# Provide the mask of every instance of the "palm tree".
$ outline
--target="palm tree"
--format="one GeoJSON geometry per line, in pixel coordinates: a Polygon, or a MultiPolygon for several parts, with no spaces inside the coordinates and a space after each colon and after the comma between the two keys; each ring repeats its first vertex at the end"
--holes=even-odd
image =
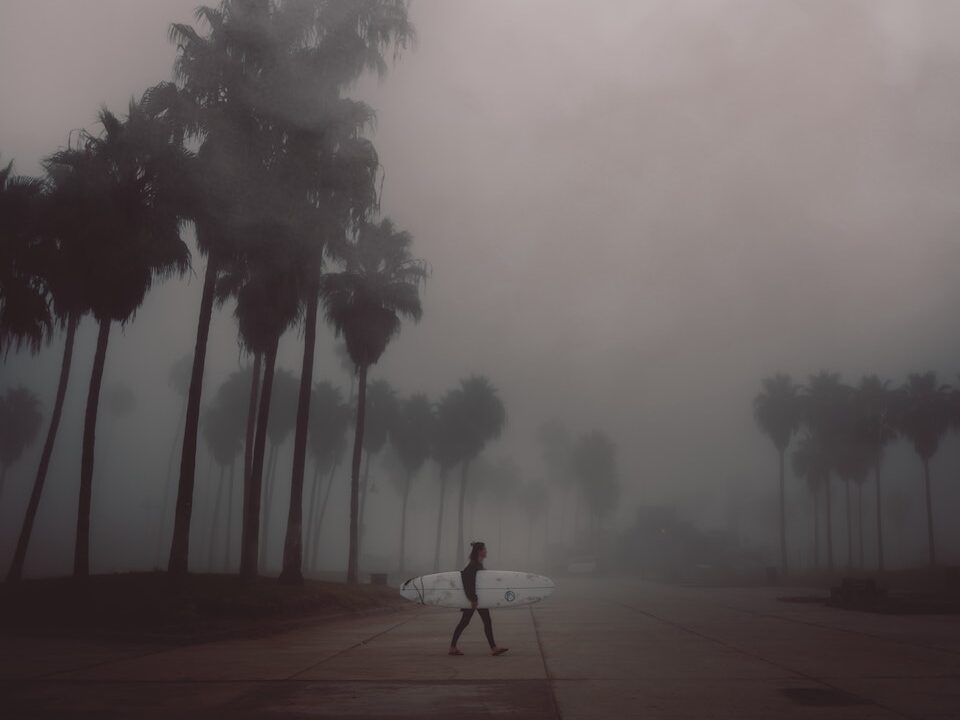
{"type": "Polygon", "coordinates": [[[341,460],[346,448],[346,435],[351,419],[351,410],[343,400],[341,391],[328,382],[322,381],[315,384],[311,401],[310,441],[309,448],[315,467],[315,471],[312,485],[307,526],[307,566],[315,569],[319,534],[333,482],[334,473],[341,460]],[[327,485],[320,502],[320,483],[321,473],[327,473],[327,485]]]}
{"type": "Polygon", "coordinates": [[[9,388],[0,400],[0,464],[0,498],[2,495],[8,470],[21,457],[24,450],[33,444],[38,436],[42,421],[39,399],[29,390],[22,386],[15,388],[9,388]]]}
{"type": "Polygon", "coordinates": [[[819,569],[820,556],[819,543],[819,492],[829,480],[829,462],[815,436],[808,431],[800,439],[797,447],[793,450],[791,458],[792,466],[795,474],[805,479],[813,500],[813,547],[814,567],[819,569]]]}
{"type": "Polygon", "coordinates": [[[527,562],[532,564],[532,546],[533,528],[538,518],[545,516],[549,495],[546,485],[541,481],[529,481],[519,488],[519,497],[520,503],[526,515],[528,535],[527,550],[527,562]]]}
{"type": "Polygon", "coordinates": [[[276,473],[279,451],[294,430],[297,419],[297,411],[299,384],[295,376],[284,368],[275,372],[271,402],[271,414],[267,429],[267,435],[270,446],[266,469],[262,521],[262,533],[260,549],[260,566],[266,570],[269,560],[268,551],[276,481],[276,473]]]}
{"type": "Polygon", "coordinates": [[[104,133],[97,136],[83,132],[78,145],[56,153],[48,163],[66,168],[78,204],[75,208],[77,228],[68,238],[82,247],[78,263],[71,270],[82,278],[85,302],[99,325],[99,330],[85,413],[74,574],[84,578],[89,572],[89,526],[97,413],[110,328],[113,322],[127,323],[142,303],[154,280],[183,272],[189,267],[189,251],[180,236],[180,225],[185,214],[184,179],[191,157],[183,148],[170,142],[162,126],[138,102],[131,101],[125,122],[105,109],[99,114],[104,133]]]}
{"type": "Polygon", "coordinates": [[[581,436],[576,445],[572,457],[573,467],[579,481],[580,490],[590,512],[593,543],[597,543],[597,533],[603,518],[615,509],[619,493],[616,464],[616,447],[612,440],[601,430],[594,430],[581,436]]]}
{"type": "Polygon", "coordinates": [[[936,373],[932,372],[910,374],[900,393],[901,406],[898,410],[897,425],[899,430],[912,444],[922,463],[928,526],[928,548],[929,562],[931,566],[936,565],[936,550],[932,508],[929,466],[929,461],[937,451],[941,439],[949,427],[950,421],[950,413],[948,389],[939,385],[936,373]]]}
{"type": "Polygon", "coordinates": [[[836,469],[841,446],[845,431],[844,418],[848,417],[849,398],[852,391],[842,383],[839,374],[826,371],[822,371],[809,378],[808,385],[802,389],[799,398],[799,410],[801,422],[813,437],[822,456],[824,465],[823,485],[826,493],[826,536],[828,569],[831,573],[834,568],[831,472],[836,469]]]}
{"type": "Polygon", "coordinates": [[[0,169],[0,354],[6,355],[12,347],[19,350],[23,345],[34,353],[39,352],[43,340],[49,337],[53,329],[53,320],[40,250],[43,183],[40,179],[14,175],[12,161],[0,169]]]}
{"type": "Polygon", "coordinates": [[[567,501],[570,490],[574,487],[575,476],[572,470],[572,440],[566,427],[560,422],[556,420],[546,422],[539,427],[537,433],[537,441],[540,447],[541,459],[550,481],[558,490],[561,496],[560,541],[564,541],[563,534],[566,525],[566,513],[567,501]]]}
{"type": "Polygon", "coordinates": [[[470,464],[483,450],[489,442],[499,437],[506,422],[506,411],[496,389],[486,376],[476,375],[461,381],[455,407],[454,427],[460,438],[458,459],[461,465],[461,477],[458,516],[458,533],[457,556],[458,560],[464,558],[464,505],[470,464]]]}
{"type": "Polygon", "coordinates": [[[885,447],[897,438],[897,431],[893,424],[896,396],[889,388],[889,382],[881,379],[875,375],[868,375],[863,377],[856,391],[856,403],[860,420],[862,437],[870,449],[874,473],[876,496],[876,520],[878,563],[878,570],[884,572],[884,548],[882,522],[881,466],[885,447]]]}
{"type": "Polygon", "coordinates": [[[404,473],[394,475],[398,479],[400,493],[402,497],[400,534],[398,550],[399,560],[399,573],[402,578],[405,571],[405,547],[407,508],[410,489],[414,477],[430,456],[436,418],[433,407],[426,395],[419,393],[403,400],[399,405],[397,420],[391,428],[390,438],[399,458],[404,473]]]}
{"type": "Polygon", "coordinates": [[[365,529],[365,512],[367,505],[368,492],[372,489],[370,478],[371,460],[380,454],[386,445],[397,419],[398,403],[396,392],[386,380],[378,380],[370,383],[367,391],[365,428],[363,446],[365,458],[361,487],[359,515],[359,541],[358,554],[362,559],[365,529]]]}
{"type": "MultiPolygon", "coordinates": [[[[366,2],[285,2],[225,0],[217,8],[200,7],[196,18],[210,28],[204,36],[188,25],[171,25],[170,37],[179,46],[175,66],[176,84],[160,84],[152,94],[158,105],[167,109],[182,135],[202,141],[199,155],[205,177],[205,203],[196,217],[198,245],[207,260],[187,414],[171,568],[172,572],[186,572],[198,422],[203,372],[215,285],[234,249],[236,223],[243,224],[244,209],[257,202],[260,188],[252,180],[264,164],[291,169],[290,162],[275,162],[285,154],[303,160],[307,170],[332,167],[302,149],[316,149],[317,138],[329,137],[331,107],[342,113],[342,105],[330,100],[368,69],[386,72],[385,51],[405,47],[414,32],[407,21],[406,4],[397,0],[366,2]]],[[[304,365],[300,390],[299,429],[295,443],[292,497],[300,504],[317,308],[316,295],[322,247],[327,240],[317,226],[332,225],[328,216],[321,223],[312,223],[311,251],[300,265],[306,275],[299,299],[306,299],[304,365]]],[[[303,186],[304,172],[292,173],[291,199],[310,194],[319,210],[328,209],[323,182],[303,186]]],[[[332,172],[320,179],[337,185],[357,180],[332,172]]],[[[294,519],[298,538],[300,509],[294,519]]]]}
{"type": "MultiPolygon", "coordinates": [[[[861,489],[868,475],[874,459],[872,446],[865,441],[862,427],[858,422],[857,409],[852,401],[845,409],[844,427],[838,451],[836,466],[839,477],[844,481],[846,502],[847,538],[848,556],[847,569],[853,569],[853,526],[850,487],[851,480],[861,489]]],[[[860,528],[861,566],[862,564],[862,519],[860,528]]],[[[862,517],[862,491],[858,490],[860,501],[860,508],[862,517]]]]}
{"type": "Polygon", "coordinates": [[[391,221],[384,220],[378,224],[365,224],[358,230],[356,241],[343,249],[344,271],[326,276],[321,290],[327,319],[333,326],[337,336],[343,335],[350,355],[357,369],[359,383],[356,426],[351,473],[350,537],[348,560],[348,582],[354,583],[358,581],[359,505],[359,480],[361,453],[363,445],[366,406],[367,374],[370,366],[379,360],[391,339],[400,331],[401,315],[418,321],[423,314],[418,291],[428,272],[426,264],[410,255],[412,238],[408,233],[396,230],[391,221]]]}
{"type": "Polygon", "coordinates": [[[439,573],[440,552],[442,533],[442,523],[445,506],[445,498],[448,473],[460,460],[463,455],[462,443],[464,435],[459,429],[458,422],[462,415],[459,409],[462,404],[460,397],[462,390],[458,387],[447,392],[436,407],[436,422],[434,426],[434,436],[431,443],[431,453],[438,466],[439,493],[439,501],[433,570],[439,573]]]}
{"type": "Polygon", "coordinates": [[[182,437],[186,411],[193,359],[191,355],[187,354],[182,356],[170,366],[167,376],[168,385],[182,401],[182,406],[178,415],[178,421],[169,452],[166,473],[164,481],[164,489],[160,521],[158,525],[157,548],[157,564],[161,563],[161,557],[164,540],[170,498],[172,487],[172,477],[173,463],[178,445],[182,437]]]}
{"type": "Polygon", "coordinates": [[[799,421],[797,398],[797,388],[789,375],[779,373],[763,380],[761,390],[754,400],[754,417],[762,432],[770,438],[777,450],[779,463],[779,487],[781,570],[785,576],[788,572],[786,533],[784,462],[785,453],[791,439],[798,429],[799,421]]]}
{"type": "Polygon", "coordinates": [[[39,341],[44,330],[50,330],[51,314],[66,331],[57,391],[43,448],[8,577],[12,582],[20,579],[57,435],[70,374],[76,332],[81,317],[87,310],[83,296],[83,282],[72,270],[83,255],[82,243],[66,241],[78,232],[76,186],[68,169],[48,164],[42,195],[37,194],[41,188],[35,180],[11,176],[11,166],[0,172],[0,330],[0,347],[7,349],[25,344],[33,351],[39,350],[39,341]]]}

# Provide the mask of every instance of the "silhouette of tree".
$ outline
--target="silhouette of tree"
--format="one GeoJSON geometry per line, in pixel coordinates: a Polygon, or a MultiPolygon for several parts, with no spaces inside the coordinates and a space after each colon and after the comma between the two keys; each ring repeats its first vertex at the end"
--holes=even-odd
{"type": "Polygon", "coordinates": [[[327,319],[333,326],[337,336],[344,335],[350,356],[357,368],[359,383],[356,426],[351,473],[350,537],[348,560],[348,582],[356,583],[358,579],[359,505],[359,478],[361,453],[363,446],[368,368],[379,360],[390,341],[400,330],[400,315],[418,321],[422,314],[418,288],[427,276],[427,268],[423,262],[412,257],[409,250],[413,239],[408,233],[397,231],[388,219],[378,224],[361,225],[355,242],[343,248],[344,271],[325,276],[321,290],[327,319]]]}
{"type": "Polygon", "coordinates": [[[883,515],[882,510],[881,469],[884,451],[887,445],[896,440],[897,432],[894,424],[894,413],[896,405],[896,396],[889,386],[889,382],[881,379],[875,375],[865,375],[856,389],[855,401],[862,439],[869,449],[875,480],[876,502],[877,561],[880,572],[884,571],[884,548],[882,524],[883,515]]]}
{"type": "Polygon", "coordinates": [[[596,543],[596,534],[601,520],[615,509],[619,493],[616,465],[616,446],[606,434],[598,430],[594,430],[580,437],[575,447],[573,455],[573,466],[579,482],[581,492],[590,512],[593,539],[596,543]]]}
{"type": "Polygon", "coordinates": [[[271,522],[273,517],[273,499],[276,488],[276,471],[279,449],[294,430],[297,420],[297,411],[299,384],[293,373],[281,368],[274,375],[270,418],[267,429],[267,435],[270,445],[265,479],[264,498],[262,518],[262,533],[260,549],[260,565],[265,571],[268,566],[271,522]]]}
{"type": "Polygon", "coordinates": [[[548,499],[548,492],[544,483],[539,481],[528,481],[519,488],[519,501],[525,513],[527,522],[527,562],[532,564],[532,549],[533,527],[537,520],[545,515],[548,499]]]}
{"type": "Polygon", "coordinates": [[[496,389],[486,376],[475,375],[461,381],[459,391],[455,396],[453,427],[459,437],[459,447],[458,460],[461,465],[461,481],[458,514],[458,534],[457,555],[458,561],[464,558],[464,505],[470,464],[483,450],[489,442],[499,437],[506,423],[506,411],[496,389]]]}
{"type": "Polygon", "coordinates": [[[826,456],[815,435],[808,431],[801,437],[797,446],[792,452],[791,461],[792,467],[796,475],[805,479],[813,500],[813,545],[814,567],[819,569],[820,565],[819,524],[819,493],[828,481],[830,469],[829,460],[826,456]]]}
{"type": "Polygon", "coordinates": [[[784,463],[785,452],[789,443],[799,426],[799,418],[796,387],[789,375],[779,374],[763,379],[761,390],[753,401],[754,417],[762,432],[770,438],[778,452],[779,484],[779,509],[781,564],[781,571],[785,576],[788,572],[786,529],[784,463]]]}
{"type": "Polygon", "coordinates": [[[315,472],[311,492],[307,530],[307,566],[316,569],[319,534],[327,506],[335,472],[346,449],[347,440],[346,435],[352,416],[351,408],[343,401],[341,390],[325,380],[315,384],[311,401],[310,440],[309,449],[315,465],[315,472]],[[320,476],[324,471],[327,475],[327,486],[318,510],[320,499],[320,476]]]}
{"type": "Polygon", "coordinates": [[[900,392],[900,400],[896,425],[901,433],[910,441],[921,462],[923,469],[928,531],[928,552],[930,566],[936,565],[936,548],[932,509],[929,462],[938,449],[940,441],[950,426],[949,390],[939,385],[936,372],[911,373],[900,392]]]}
{"type": "Polygon", "coordinates": [[[445,494],[449,470],[459,462],[463,454],[462,446],[463,434],[457,425],[461,415],[459,411],[461,388],[456,388],[446,393],[437,406],[436,411],[437,421],[434,426],[434,435],[431,446],[431,453],[437,463],[439,471],[438,476],[440,490],[434,560],[433,568],[435,573],[439,571],[440,551],[442,535],[442,523],[445,506],[445,494]]]}
{"type": "Polygon", "coordinates": [[[126,121],[105,110],[100,112],[101,135],[82,132],[78,144],[53,155],[47,165],[68,168],[62,176],[72,184],[76,229],[64,238],[81,246],[72,253],[77,261],[71,271],[81,278],[85,303],[100,326],[87,402],[84,429],[74,574],[81,577],[89,574],[89,525],[97,410],[111,323],[125,323],[134,315],[155,280],[182,273],[189,267],[189,251],[180,236],[180,224],[187,211],[182,182],[192,157],[183,148],[170,142],[161,124],[138,103],[131,100],[126,121]]]}
{"type": "Polygon", "coordinates": [[[394,474],[402,500],[400,534],[398,550],[399,558],[399,572],[402,578],[405,571],[405,546],[407,509],[409,494],[413,479],[430,456],[432,443],[435,433],[436,418],[433,407],[426,395],[417,393],[400,402],[397,417],[391,428],[390,437],[403,469],[403,473],[394,474]]]}
{"type": "Polygon", "coordinates": [[[815,441],[825,463],[823,485],[826,495],[826,532],[828,569],[832,572],[834,568],[831,473],[836,469],[840,450],[845,431],[844,420],[851,390],[841,382],[839,374],[826,371],[822,371],[809,378],[807,386],[801,389],[799,404],[801,421],[815,441]]]}
{"type": "Polygon", "coordinates": [[[42,421],[39,399],[29,390],[21,386],[14,388],[9,388],[0,399],[0,497],[1,499],[9,467],[17,462],[25,450],[34,443],[39,433],[42,421]]]}
{"type": "Polygon", "coordinates": [[[378,380],[369,384],[366,403],[366,417],[363,446],[365,457],[360,496],[358,554],[361,558],[364,545],[366,508],[369,491],[377,492],[370,482],[370,471],[372,459],[380,454],[388,442],[391,431],[397,420],[398,402],[396,392],[387,381],[378,380]]]}
{"type": "Polygon", "coordinates": [[[33,352],[38,352],[44,335],[49,338],[53,328],[53,320],[67,328],[56,395],[42,452],[7,579],[13,581],[20,580],[58,430],[70,374],[76,329],[85,310],[65,252],[58,235],[58,231],[75,231],[75,225],[62,223],[66,203],[56,173],[44,181],[12,175],[12,162],[0,171],[0,353],[25,346],[33,352]]]}

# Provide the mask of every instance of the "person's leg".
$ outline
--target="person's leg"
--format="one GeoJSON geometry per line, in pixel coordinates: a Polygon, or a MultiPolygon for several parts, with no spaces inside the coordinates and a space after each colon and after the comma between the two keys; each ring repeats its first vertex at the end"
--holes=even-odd
{"type": "Polygon", "coordinates": [[[496,645],[493,634],[491,617],[488,609],[480,609],[478,612],[483,623],[485,635],[491,649],[495,649],[496,645]]]}
{"type": "Polygon", "coordinates": [[[454,631],[451,643],[451,649],[456,648],[460,636],[471,620],[474,610],[472,609],[465,609],[461,610],[462,615],[460,620],[454,631]]]}

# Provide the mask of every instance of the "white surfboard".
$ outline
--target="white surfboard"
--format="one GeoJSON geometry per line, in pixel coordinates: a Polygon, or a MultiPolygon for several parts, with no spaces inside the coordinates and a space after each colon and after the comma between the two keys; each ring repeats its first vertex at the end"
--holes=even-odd
{"type": "MultiPolygon", "coordinates": [[[[555,587],[553,581],[544,576],[526,572],[491,570],[482,570],[477,572],[476,580],[478,601],[478,608],[501,608],[523,606],[538,602],[551,594],[555,587]]],[[[405,598],[419,604],[450,608],[469,609],[471,605],[464,592],[460,571],[452,571],[421,576],[410,579],[401,585],[400,594],[405,598]]]]}

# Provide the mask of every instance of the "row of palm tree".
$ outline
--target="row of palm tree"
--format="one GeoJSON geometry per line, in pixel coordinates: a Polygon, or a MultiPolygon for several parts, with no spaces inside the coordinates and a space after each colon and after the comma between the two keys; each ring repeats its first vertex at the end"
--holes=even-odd
{"type": "MultiPolygon", "coordinates": [[[[352,478],[351,525],[356,528],[359,456],[363,441],[367,373],[399,330],[401,317],[420,319],[419,289],[428,267],[410,254],[412,238],[385,219],[375,223],[379,166],[374,146],[363,135],[374,117],[371,108],[342,94],[365,71],[385,72],[388,52],[399,53],[413,37],[405,3],[398,0],[225,0],[218,7],[200,7],[196,18],[207,27],[205,34],[188,25],[173,25],[169,34],[177,46],[175,82],[156,84],[130,105],[124,120],[104,109],[100,114],[101,133],[81,132],[45,162],[44,179],[16,178],[9,167],[0,178],[1,203],[15,207],[3,224],[0,287],[0,349],[27,347],[35,352],[58,325],[67,328],[61,378],[41,461],[9,577],[19,579],[60,418],[76,329],[82,316],[91,315],[100,326],[85,413],[74,575],[89,574],[89,524],[97,413],[111,325],[130,321],[154,282],[185,273],[192,258],[180,234],[186,221],[195,226],[198,249],[207,261],[188,391],[168,571],[176,576],[187,572],[206,346],[214,304],[234,301],[241,347],[254,356],[245,455],[241,575],[251,578],[258,574],[262,477],[279,337],[299,324],[303,330],[303,362],[299,382],[291,494],[282,580],[302,581],[302,492],[317,324],[320,307],[337,334],[343,336],[358,377],[359,391],[352,478]]],[[[351,533],[349,580],[356,581],[356,531],[351,533]]]]}
{"type": "MultiPolygon", "coordinates": [[[[858,498],[862,499],[862,487],[872,472],[875,485],[878,570],[884,570],[881,470],[885,448],[899,437],[911,444],[922,465],[927,519],[929,565],[937,564],[929,463],[950,427],[960,428],[960,390],[941,384],[934,372],[911,373],[900,387],[873,374],[864,376],[856,386],[846,385],[837,373],[822,371],[809,378],[806,385],[798,385],[786,374],[777,374],[764,379],[753,404],[754,417],[762,432],[769,437],[777,451],[779,463],[779,514],[781,569],[788,573],[785,498],[785,462],[788,449],[795,436],[799,438],[791,457],[791,464],[797,476],[803,478],[814,500],[814,533],[815,555],[819,559],[819,495],[824,492],[826,500],[826,539],[828,569],[834,569],[831,478],[836,477],[843,483],[847,502],[848,565],[853,566],[852,517],[850,493],[851,481],[858,487],[858,498]]],[[[862,555],[862,520],[860,526],[862,555]]]]}

